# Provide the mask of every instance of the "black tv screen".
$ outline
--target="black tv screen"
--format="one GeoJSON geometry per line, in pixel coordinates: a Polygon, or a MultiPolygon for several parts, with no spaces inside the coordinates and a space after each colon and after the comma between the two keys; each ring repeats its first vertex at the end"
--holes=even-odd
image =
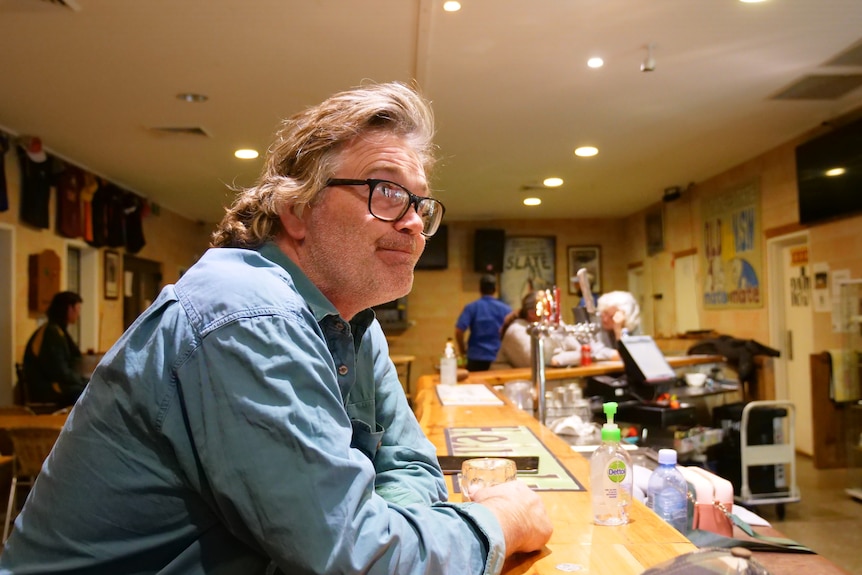
{"type": "Polygon", "coordinates": [[[432,237],[427,238],[425,249],[423,253],[416,264],[415,269],[420,270],[434,270],[447,269],[448,265],[448,229],[446,225],[441,225],[436,233],[432,237]]]}
{"type": "Polygon", "coordinates": [[[796,149],[796,160],[798,187],[799,215],[799,223],[807,224],[855,215],[862,213],[862,119],[843,126],[800,145],[796,149]]]}

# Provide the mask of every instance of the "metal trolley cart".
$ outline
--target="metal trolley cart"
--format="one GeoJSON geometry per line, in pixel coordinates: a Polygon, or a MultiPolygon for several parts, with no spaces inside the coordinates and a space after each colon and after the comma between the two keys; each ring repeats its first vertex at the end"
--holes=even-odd
{"type": "Polygon", "coordinates": [[[784,519],[785,513],[784,503],[800,502],[800,495],[796,480],[794,423],[795,423],[795,406],[792,402],[784,400],[772,400],[770,401],[752,401],[745,405],[742,414],[740,428],[741,466],[741,483],[740,494],[734,498],[737,503],[750,506],[769,504],[775,504],[779,519],[784,519]],[[762,410],[766,413],[787,413],[772,418],[772,443],[760,444],[751,444],[749,436],[749,422],[757,410],[762,410]],[[770,478],[765,488],[762,481],[758,489],[754,489],[750,479],[755,471],[759,472],[761,479],[765,470],[770,478]]]}

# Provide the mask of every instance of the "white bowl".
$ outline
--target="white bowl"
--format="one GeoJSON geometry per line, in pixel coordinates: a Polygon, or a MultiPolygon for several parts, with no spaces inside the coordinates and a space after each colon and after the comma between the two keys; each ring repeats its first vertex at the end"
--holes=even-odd
{"type": "Polygon", "coordinates": [[[689,386],[698,387],[702,387],[705,383],[708,374],[702,373],[698,373],[694,372],[692,373],[686,373],[685,376],[686,381],[689,386]]]}

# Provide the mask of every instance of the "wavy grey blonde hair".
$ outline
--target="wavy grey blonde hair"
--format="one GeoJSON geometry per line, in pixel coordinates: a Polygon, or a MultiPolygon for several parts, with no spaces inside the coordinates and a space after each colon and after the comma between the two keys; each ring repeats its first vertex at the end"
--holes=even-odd
{"type": "Polygon", "coordinates": [[[433,116],[429,103],[413,88],[401,83],[394,82],[361,86],[335,94],[317,106],[311,107],[283,121],[266,155],[263,171],[254,186],[240,190],[212,237],[212,247],[256,248],[277,235],[281,231],[280,214],[284,208],[292,208],[297,216],[301,216],[305,206],[315,204],[328,179],[337,171],[342,147],[359,135],[376,132],[390,133],[405,137],[428,175],[436,160],[432,141],[434,130],[433,116]]]}
{"type": "Polygon", "coordinates": [[[600,296],[597,300],[596,304],[597,312],[600,314],[610,307],[614,307],[623,312],[625,318],[624,327],[632,334],[637,333],[640,325],[640,310],[639,305],[635,297],[630,292],[622,291],[611,291],[600,296]]]}

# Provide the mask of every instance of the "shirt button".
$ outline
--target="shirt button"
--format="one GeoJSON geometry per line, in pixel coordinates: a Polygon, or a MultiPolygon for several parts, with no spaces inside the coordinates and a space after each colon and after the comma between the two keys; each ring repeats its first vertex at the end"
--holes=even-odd
{"type": "Polygon", "coordinates": [[[348,367],[344,365],[340,365],[338,369],[338,373],[343,376],[347,374],[349,371],[348,367]]]}

